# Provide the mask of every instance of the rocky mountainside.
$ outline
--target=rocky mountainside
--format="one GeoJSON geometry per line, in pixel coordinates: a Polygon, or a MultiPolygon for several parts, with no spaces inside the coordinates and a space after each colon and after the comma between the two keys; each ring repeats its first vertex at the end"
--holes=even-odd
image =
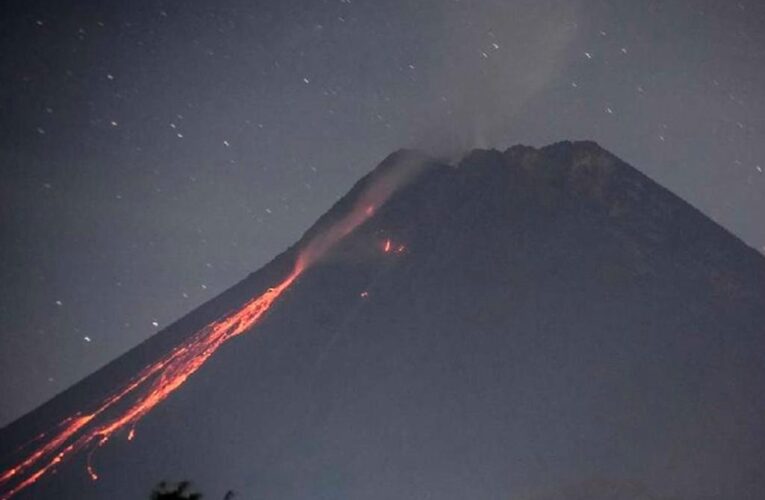
{"type": "MultiPolygon", "coordinates": [[[[86,410],[183,339],[282,280],[293,268],[297,255],[356,207],[361,193],[391,169],[420,168],[413,177],[299,277],[252,330],[227,342],[183,385],[137,424],[134,439],[112,439],[89,457],[100,478],[94,483],[86,472],[87,453],[78,454],[18,493],[18,498],[138,499],[160,480],[190,479],[213,499],[231,488],[247,499],[620,499],[765,499],[765,259],[682,200],[592,142],[562,142],[538,149],[518,145],[505,151],[473,150],[455,166],[409,150],[393,153],[315,224],[298,243],[248,278],[0,433],[1,470],[8,470],[29,454],[15,449],[65,417],[86,410]]],[[[12,479],[0,488],[0,496],[20,480],[12,479]]]]}

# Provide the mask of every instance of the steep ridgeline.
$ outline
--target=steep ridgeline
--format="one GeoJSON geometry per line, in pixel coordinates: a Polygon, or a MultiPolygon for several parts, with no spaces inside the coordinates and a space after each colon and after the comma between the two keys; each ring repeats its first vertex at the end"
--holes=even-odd
{"type": "Polygon", "coordinates": [[[296,499],[619,499],[765,499],[765,259],[705,216],[593,142],[563,142],[539,149],[517,146],[504,151],[472,150],[455,167],[409,150],[392,154],[315,224],[298,243],[256,273],[0,433],[0,498],[13,492],[13,498],[141,499],[160,480],[190,479],[212,499],[233,488],[241,498],[296,499]],[[102,410],[97,410],[151,366],[145,383],[102,410]],[[188,358],[192,371],[172,371],[188,358]],[[139,416],[129,411],[153,405],[139,416]]]}

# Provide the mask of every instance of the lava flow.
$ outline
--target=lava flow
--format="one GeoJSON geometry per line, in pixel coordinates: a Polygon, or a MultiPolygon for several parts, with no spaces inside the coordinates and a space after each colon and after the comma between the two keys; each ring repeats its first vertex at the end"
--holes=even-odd
{"type": "MultiPolygon", "coordinates": [[[[163,357],[143,369],[130,381],[107,397],[89,412],[79,412],[63,421],[52,431],[44,436],[38,446],[16,465],[0,474],[0,500],[6,500],[33,484],[75,454],[102,446],[118,433],[126,431],[128,441],[132,440],[135,434],[134,428],[138,421],[185,383],[217,350],[222,344],[254,327],[275,302],[295,281],[307,269],[319,260],[339,241],[372,216],[396,189],[419,173],[425,165],[404,161],[380,175],[361,192],[354,207],[303,246],[292,272],[278,284],[250,300],[238,309],[200,329],[163,357]]],[[[94,481],[98,478],[88,459],[87,472],[94,481]]],[[[400,246],[396,252],[400,253],[404,247],[400,246]]]]}
{"type": "MultiPolygon", "coordinates": [[[[19,463],[0,475],[0,487],[4,487],[15,479],[19,479],[18,484],[0,494],[3,500],[7,499],[34,483],[72,455],[85,449],[92,445],[101,446],[121,430],[128,429],[128,440],[132,440],[134,433],[133,426],[145,415],[177,389],[206,362],[209,357],[226,341],[252,328],[268,310],[271,306],[305,269],[299,262],[292,273],[276,286],[243,305],[240,309],[200,330],[164,357],[145,368],[127,384],[101,402],[95,410],[85,414],[79,413],[63,421],[49,439],[19,463]],[[122,401],[129,395],[140,391],[134,400],[116,416],[106,419],[105,412],[122,401]]],[[[88,473],[94,481],[98,477],[89,464],[88,473]]]]}

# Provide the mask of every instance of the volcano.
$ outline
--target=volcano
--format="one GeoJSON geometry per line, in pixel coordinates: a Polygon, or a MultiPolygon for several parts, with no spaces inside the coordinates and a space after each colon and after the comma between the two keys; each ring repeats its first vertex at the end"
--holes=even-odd
{"type": "Polygon", "coordinates": [[[298,499],[762,499],[765,489],[765,259],[700,212],[593,142],[561,142],[539,149],[517,145],[504,151],[474,149],[455,164],[404,149],[389,156],[322,217],[295,245],[238,284],[0,432],[0,498],[141,499],[160,480],[190,479],[212,499],[232,488],[241,498],[298,499]]]}

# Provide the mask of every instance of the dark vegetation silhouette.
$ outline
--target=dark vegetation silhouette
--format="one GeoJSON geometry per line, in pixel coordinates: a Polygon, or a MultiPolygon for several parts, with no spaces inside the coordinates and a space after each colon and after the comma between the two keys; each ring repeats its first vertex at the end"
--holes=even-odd
{"type": "MultiPolygon", "coordinates": [[[[191,491],[191,483],[188,481],[184,481],[171,485],[162,480],[152,492],[151,496],[151,500],[201,500],[203,497],[202,493],[191,491]]],[[[222,500],[233,500],[234,496],[234,491],[228,491],[222,500]]]]}

